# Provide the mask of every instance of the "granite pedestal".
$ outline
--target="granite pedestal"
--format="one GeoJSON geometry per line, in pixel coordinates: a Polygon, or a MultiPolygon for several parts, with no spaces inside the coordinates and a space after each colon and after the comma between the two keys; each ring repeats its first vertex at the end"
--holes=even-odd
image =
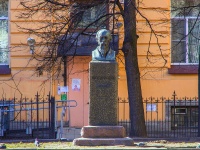
{"type": "Polygon", "coordinates": [[[134,144],[133,139],[125,137],[125,130],[123,126],[117,126],[117,113],[118,107],[117,109],[118,97],[118,65],[116,61],[91,61],[90,64],[90,100],[89,105],[90,103],[89,110],[89,126],[84,126],[81,131],[81,138],[78,138],[73,141],[73,144],[79,146],[87,146],[118,145],[125,145],[130,146],[134,144]]]}
{"type": "Polygon", "coordinates": [[[118,88],[118,66],[116,62],[114,61],[94,61],[90,62],[90,81],[89,79],[90,85],[90,96],[89,117],[89,125],[95,126],[104,125],[117,125],[117,108],[118,88]]]}

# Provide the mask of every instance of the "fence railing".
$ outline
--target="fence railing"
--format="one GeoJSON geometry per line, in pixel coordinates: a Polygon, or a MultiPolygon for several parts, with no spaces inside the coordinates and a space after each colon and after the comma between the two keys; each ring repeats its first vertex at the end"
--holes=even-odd
{"type": "MultiPolygon", "coordinates": [[[[60,133],[61,138],[63,133],[62,130],[64,124],[63,115],[67,115],[68,120],[67,121],[70,127],[70,111],[64,110],[67,108],[70,110],[70,107],[76,107],[77,105],[76,101],[70,99],[67,103],[62,101],[55,101],[54,97],[51,97],[50,94],[45,98],[40,96],[39,94],[36,94],[34,99],[23,98],[17,99],[18,98],[8,99],[4,98],[0,100],[0,137],[5,138],[32,138],[36,137],[43,138],[55,138],[55,129],[57,126],[61,126],[60,133]],[[58,122],[58,115],[60,120],[58,122]]],[[[172,98],[167,99],[163,97],[159,98],[155,98],[151,97],[147,99],[143,99],[144,112],[145,116],[145,120],[148,137],[196,137],[198,129],[198,97],[190,98],[185,97],[183,98],[177,98],[175,92],[172,98]]],[[[119,99],[119,113],[118,115],[119,125],[123,125],[127,131],[127,136],[130,132],[129,109],[129,104],[127,99],[119,99]]]]}
{"type": "MultiPolygon", "coordinates": [[[[153,98],[153,97],[146,99],[143,100],[146,128],[148,137],[196,137],[198,132],[198,98],[196,97],[192,98],[188,98],[186,97],[180,98],[176,97],[176,93],[174,92],[173,96],[171,99],[167,99],[163,97],[159,98],[153,98]]],[[[123,99],[119,99],[119,107],[121,114],[119,114],[119,125],[123,125],[126,129],[128,135],[130,132],[130,121],[128,120],[129,116],[129,111],[128,100],[123,99]]]]}
{"type": "Polygon", "coordinates": [[[15,98],[7,100],[6,98],[1,99],[0,102],[0,137],[5,138],[32,138],[36,137],[41,138],[55,138],[55,99],[49,95],[45,98],[41,98],[39,94],[37,93],[33,99],[23,98],[18,98],[20,99],[15,98]]]}

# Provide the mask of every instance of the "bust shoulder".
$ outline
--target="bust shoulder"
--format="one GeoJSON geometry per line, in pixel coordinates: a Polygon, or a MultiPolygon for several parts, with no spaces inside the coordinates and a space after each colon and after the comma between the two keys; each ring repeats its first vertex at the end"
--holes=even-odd
{"type": "Polygon", "coordinates": [[[96,49],[92,51],[92,60],[95,61],[114,61],[115,59],[115,51],[111,49],[110,48],[106,56],[107,57],[102,57],[98,49],[96,49]]]}
{"type": "Polygon", "coordinates": [[[97,59],[101,57],[99,52],[98,49],[96,49],[92,51],[92,60],[99,60],[97,59]]]}
{"type": "Polygon", "coordinates": [[[115,51],[111,49],[110,49],[106,57],[106,60],[111,60],[111,61],[115,60],[115,51]]]}

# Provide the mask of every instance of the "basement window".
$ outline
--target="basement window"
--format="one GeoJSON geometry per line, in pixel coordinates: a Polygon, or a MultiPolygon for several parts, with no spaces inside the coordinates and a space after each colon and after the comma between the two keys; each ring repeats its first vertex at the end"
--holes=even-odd
{"type": "Polygon", "coordinates": [[[198,126],[198,106],[178,106],[176,107],[172,106],[171,109],[171,126],[172,130],[181,129],[183,127],[193,128],[197,128],[198,126]]]}

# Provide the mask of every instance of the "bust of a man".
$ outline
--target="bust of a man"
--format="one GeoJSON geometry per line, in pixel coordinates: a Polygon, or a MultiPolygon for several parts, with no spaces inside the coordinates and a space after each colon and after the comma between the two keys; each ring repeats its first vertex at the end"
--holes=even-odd
{"type": "Polygon", "coordinates": [[[112,39],[110,31],[109,31],[105,29],[102,29],[98,31],[96,35],[96,39],[98,43],[98,47],[94,50],[92,52],[92,60],[95,61],[114,61],[115,59],[115,51],[110,48],[109,44],[112,39]]]}

